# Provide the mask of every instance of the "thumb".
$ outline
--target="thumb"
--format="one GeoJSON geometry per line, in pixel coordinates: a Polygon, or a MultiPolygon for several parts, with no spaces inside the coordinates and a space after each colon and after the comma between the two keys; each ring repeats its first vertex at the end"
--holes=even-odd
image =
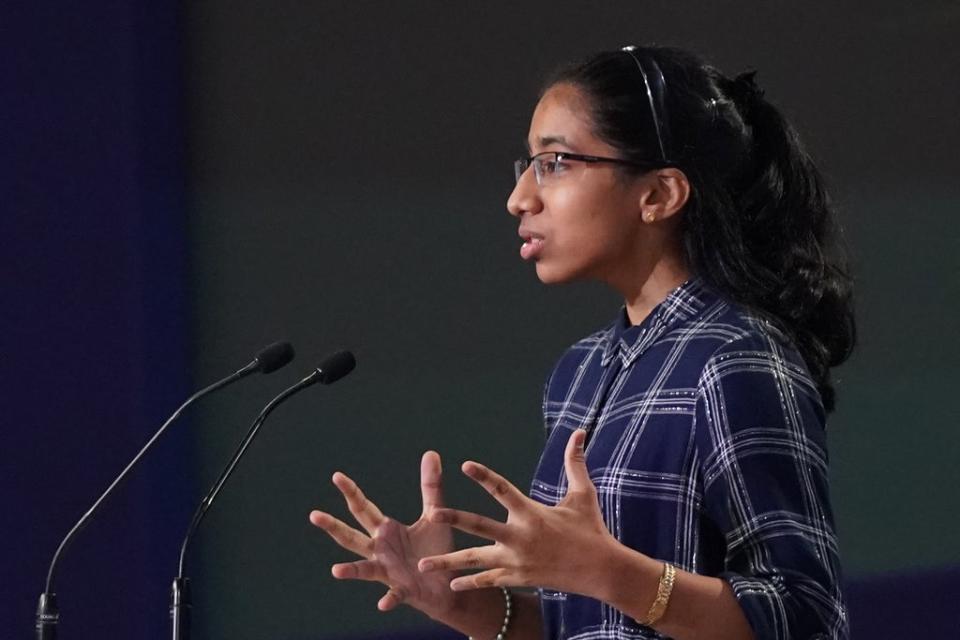
{"type": "Polygon", "coordinates": [[[568,480],[569,489],[581,491],[594,488],[586,465],[584,447],[587,434],[585,430],[578,428],[573,431],[566,446],[564,457],[565,470],[568,480]]]}
{"type": "Polygon", "coordinates": [[[444,504],[442,488],[442,473],[440,455],[434,451],[428,451],[422,455],[420,471],[420,479],[423,507],[423,513],[428,514],[433,508],[442,508],[444,504]]]}

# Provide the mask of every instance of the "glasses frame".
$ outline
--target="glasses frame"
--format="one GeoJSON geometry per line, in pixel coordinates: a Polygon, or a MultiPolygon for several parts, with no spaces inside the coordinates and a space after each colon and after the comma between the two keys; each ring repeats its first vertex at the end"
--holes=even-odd
{"type": "Polygon", "coordinates": [[[544,151],[528,157],[518,159],[514,161],[515,180],[519,182],[522,176],[530,166],[534,166],[534,172],[537,185],[543,186],[543,175],[538,168],[539,164],[533,161],[542,156],[549,155],[556,155],[553,162],[558,163],[564,159],[578,161],[590,164],[601,163],[608,163],[647,169],[651,170],[663,167],[663,163],[657,161],[641,162],[615,158],[580,154],[563,151],[544,151]]]}

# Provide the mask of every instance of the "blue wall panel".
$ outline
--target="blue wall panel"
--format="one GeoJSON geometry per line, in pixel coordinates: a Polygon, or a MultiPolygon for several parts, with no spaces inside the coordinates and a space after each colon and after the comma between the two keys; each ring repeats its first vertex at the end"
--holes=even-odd
{"type": "MultiPolygon", "coordinates": [[[[72,4],[4,3],[0,19],[4,53],[0,58],[0,236],[4,245],[0,262],[0,385],[3,408],[0,449],[0,499],[5,512],[0,531],[0,624],[8,637],[28,637],[49,561],[60,539],[189,390],[189,317],[185,292],[186,248],[183,190],[180,60],[176,2],[129,2],[72,4]]],[[[56,588],[62,606],[62,638],[158,638],[167,635],[167,590],[175,571],[176,545],[189,515],[190,424],[181,424],[77,539],[61,561],[56,588]]]]}

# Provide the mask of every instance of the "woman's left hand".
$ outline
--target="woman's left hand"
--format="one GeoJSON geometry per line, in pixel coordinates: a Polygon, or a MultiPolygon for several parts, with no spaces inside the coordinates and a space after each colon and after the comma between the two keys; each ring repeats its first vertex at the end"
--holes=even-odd
{"type": "Polygon", "coordinates": [[[477,514],[447,508],[435,509],[430,517],[433,522],[442,522],[468,533],[494,541],[493,545],[470,548],[443,555],[423,558],[418,564],[421,571],[448,571],[484,569],[480,572],[455,578],[449,586],[456,591],[491,587],[534,586],[598,597],[604,596],[604,567],[618,543],[606,528],[599,506],[596,489],[589,477],[584,454],[585,431],[577,428],[570,436],[563,456],[568,483],[568,493],[555,507],[548,507],[529,498],[499,474],[477,462],[464,462],[462,471],[490,493],[509,512],[505,524],[477,514]]]}

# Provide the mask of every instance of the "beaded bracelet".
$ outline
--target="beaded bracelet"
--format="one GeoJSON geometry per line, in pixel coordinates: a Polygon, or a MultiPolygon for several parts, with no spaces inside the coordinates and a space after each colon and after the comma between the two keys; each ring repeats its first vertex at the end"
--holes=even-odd
{"type": "MultiPolygon", "coordinates": [[[[505,604],[505,614],[503,622],[499,632],[496,636],[494,640],[505,640],[507,631],[512,617],[512,602],[511,593],[508,588],[501,587],[501,590],[504,596],[505,604]]],[[[468,640],[474,640],[471,636],[468,640]]]]}

